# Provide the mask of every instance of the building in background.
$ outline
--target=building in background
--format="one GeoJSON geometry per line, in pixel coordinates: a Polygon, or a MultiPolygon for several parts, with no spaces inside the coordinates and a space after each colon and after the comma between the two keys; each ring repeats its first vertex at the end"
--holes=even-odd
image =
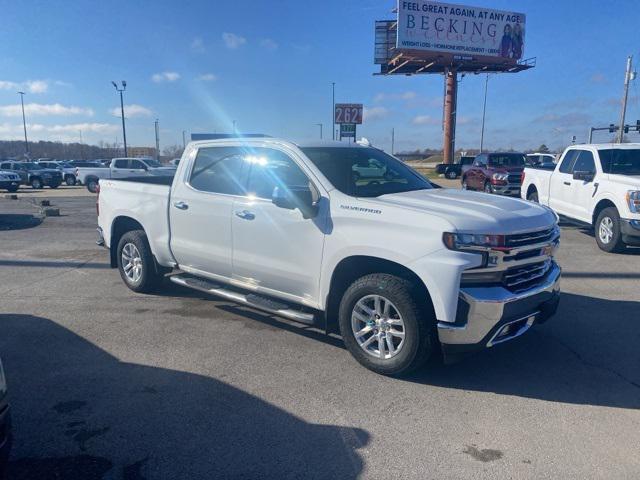
{"type": "Polygon", "coordinates": [[[128,153],[129,157],[145,157],[156,158],[156,149],[152,147],[136,147],[128,146],[128,153]]]}

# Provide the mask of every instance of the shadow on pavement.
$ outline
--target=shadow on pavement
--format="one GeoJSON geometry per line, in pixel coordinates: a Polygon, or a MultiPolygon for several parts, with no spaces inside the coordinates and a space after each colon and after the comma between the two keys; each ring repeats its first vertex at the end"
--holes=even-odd
{"type": "Polygon", "coordinates": [[[201,479],[226,478],[356,478],[362,472],[363,462],[356,450],[368,444],[369,436],[364,430],[327,425],[310,424],[273,405],[217,379],[190,373],[123,362],[83,338],[47,319],[33,315],[0,315],[0,350],[7,374],[13,412],[15,441],[8,476],[13,480],[122,478],[127,479],[178,478],[201,479]]]}
{"type": "Polygon", "coordinates": [[[28,229],[36,227],[42,223],[43,218],[28,214],[0,214],[0,231],[4,231],[28,229]]]}
{"type": "Polygon", "coordinates": [[[10,260],[2,259],[0,262],[0,266],[34,267],[41,268],[39,267],[52,268],[78,268],[101,269],[111,269],[110,265],[107,263],[87,262],[79,261],[58,261],[36,260],[10,260]]]}
{"type": "Polygon", "coordinates": [[[474,391],[492,392],[503,395],[512,395],[554,402],[640,409],[640,316],[640,302],[606,300],[563,292],[558,313],[543,325],[537,326],[518,339],[478,354],[455,365],[447,366],[439,365],[432,369],[419,372],[404,380],[430,385],[474,391]]]}

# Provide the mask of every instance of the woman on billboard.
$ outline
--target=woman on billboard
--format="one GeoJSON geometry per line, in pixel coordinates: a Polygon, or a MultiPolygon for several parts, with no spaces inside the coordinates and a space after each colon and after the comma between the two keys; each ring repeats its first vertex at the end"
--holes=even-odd
{"type": "Polygon", "coordinates": [[[500,53],[501,57],[507,58],[511,58],[512,48],[512,29],[510,24],[506,24],[504,28],[503,36],[501,42],[500,53]]]}
{"type": "Polygon", "coordinates": [[[512,58],[517,60],[521,58],[523,53],[523,45],[524,37],[521,25],[519,23],[515,23],[513,28],[512,41],[512,58]]]}

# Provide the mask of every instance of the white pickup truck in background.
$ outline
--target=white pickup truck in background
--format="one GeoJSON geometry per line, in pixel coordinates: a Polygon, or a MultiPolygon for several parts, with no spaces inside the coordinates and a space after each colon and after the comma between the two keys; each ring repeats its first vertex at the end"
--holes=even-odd
{"type": "Polygon", "coordinates": [[[81,184],[86,185],[88,190],[95,194],[97,190],[99,179],[114,179],[141,176],[172,176],[176,170],[176,166],[164,166],[155,160],[148,158],[113,158],[108,167],[76,167],[76,181],[81,184]]]}
{"type": "Polygon", "coordinates": [[[167,274],[171,282],[340,334],[350,352],[359,362],[378,373],[394,375],[416,368],[441,349],[448,360],[516,338],[536,323],[545,322],[556,310],[559,297],[560,268],[553,259],[560,238],[557,217],[550,209],[523,200],[437,187],[398,160],[373,147],[337,142],[298,144],[272,138],[237,138],[190,143],[185,151],[173,179],[162,177],[101,180],[98,198],[98,242],[110,249],[111,266],[119,268],[124,283],[135,292],[147,292],[159,286],[167,274]],[[372,164],[378,166],[362,176],[360,168],[372,164]]]}
{"type": "Polygon", "coordinates": [[[626,245],[640,245],[640,144],[585,144],[572,146],[566,149],[556,167],[553,171],[536,168],[525,168],[521,194],[523,198],[549,206],[560,215],[594,226],[596,242],[601,249],[608,252],[622,251],[626,245]]]}

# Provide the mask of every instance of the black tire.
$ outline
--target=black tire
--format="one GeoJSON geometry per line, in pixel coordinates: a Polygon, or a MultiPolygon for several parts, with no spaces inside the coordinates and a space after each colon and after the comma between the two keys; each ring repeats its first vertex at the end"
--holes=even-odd
{"type": "Polygon", "coordinates": [[[625,248],[625,244],[622,239],[620,224],[620,217],[616,207],[609,207],[602,210],[597,217],[595,225],[595,236],[598,247],[602,250],[610,253],[623,251],[625,248]],[[603,224],[608,224],[612,233],[609,241],[606,241],[606,235],[601,234],[601,228],[603,228],[603,224]]]}
{"type": "Polygon", "coordinates": [[[65,176],[65,182],[67,186],[75,186],[76,184],[76,179],[74,175],[69,175],[65,176]]]}
{"type": "Polygon", "coordinates": [[[367,368],[377,373],[385,375],[399,375],[408,373],[423,365],[436,349],[437,341],[435,334],[435,320],[433,314],[429,314],[429,309],[418,302],[419,296],[414,285],[410,281],[388,274],[379,273],[366,275],[358,279],[346,290],[341,301],[339,311],[339,325],[341,334],[346,347],[358,362],[367,368]],[[402,318],[404,334],[404,342],[395,355],[388,358],[380,358],[368,353],[361,347],[356,339],[352,326],[352,317],[355,306],[360,300],[371,295],[379,295],[391,302],[402,318]]]}
{"type": "Polygon", "coordinates": [[[42,180],[38,177],[33,177],[30,182],[32,189],[41,189],[43,188],[43,184],[42,180]]]}
{"type": "Polygon", "coordinates": [[[139,293],[147,293],[156,290],[160,285],[164,275],[157,273],[153,256],[145,232],[141,230],[136,230],[125,233],[121,238],[117,247],[117,264],[121,277],[126,285],[132,290],[139,293]],[[141,272],[139,278],[135,279],[130,278],[125,272],[125,265],[123,265],[123,250],[127,244],[133,244],[139,253],[141,272]]]}
{"type": "Polygon", "coordinates": [[[491,194],[493,193],[493,189],[490,183],[491,182],[487,182],[489,181],[485,182],[483,190],[485,193],[489,193],[491,194]]]}
{"type": "Polygon", "coordinates": [[[457,178],[457,176],[458,176],[456,171],[450,171],[445,174],[445,176],[446,178],[451,179],[453,180],[457,178]]]}
{"type": "Polygon", "coordinates": [[[98,185],[98,179],[96,178],[90,178],[86,180],[86,185],[88,190],[92,193],[97,193],[98,185]]]}
{"type": "Polygon", "coordinates": [[[528,200],[532,202],[539,203],[538,193],[536,189],[528,194],[527,199],[528,200]]]}

